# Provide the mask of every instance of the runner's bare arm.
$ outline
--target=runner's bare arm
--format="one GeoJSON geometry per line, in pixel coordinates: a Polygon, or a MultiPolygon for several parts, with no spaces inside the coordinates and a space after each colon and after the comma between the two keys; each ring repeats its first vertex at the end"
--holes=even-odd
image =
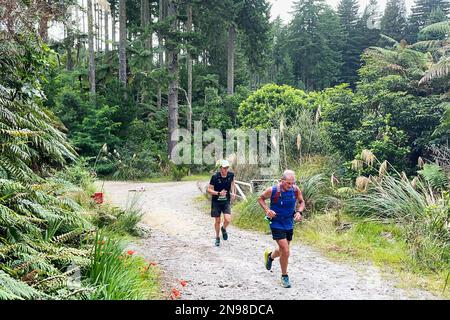
{"type": "Polygon", "coordinates": [[[294,220],[297,221],[297,222],[302,220],[302,214],[305,208],[305,202],[303,198],[301,190],[299,188],[299,192],[297,193],[297,197],[298,205],[294,215],[294,220]]]}
{"type": "Polygon", "coordinates": [[[210,184],[209,185],[207,191],[209,194],[213,195],[217,195],[220,193],[214,190],[214,186],[210,184]]]}
{"type": "Polygon", "coordinates": [[[302,213],[304,211],[305,207],[305,202],[303,197],[302,194],[301,190],[299,190],[297,198],[298,203],[298,207],[297,207],[296,211],[300,211],[302,213]]]}
{"type": "Polygon", "coordinates": [[[237,193],[235,192],[237,191],[236,188],[235,179],[233,178],[231,186],[231,191],[232,201],[234,201],[236,197],[237,193]]]}
{"type": "Polygon", "coordinates": [[[258,199],[258,202],[265,212],[268,217],[271,218],[275,216],[276,214],[274,211],[270,210],[265,201],[269,198],[271,197],[272,190],[271,186],[270,188],[268,188],[262,193],[258,199]]]}

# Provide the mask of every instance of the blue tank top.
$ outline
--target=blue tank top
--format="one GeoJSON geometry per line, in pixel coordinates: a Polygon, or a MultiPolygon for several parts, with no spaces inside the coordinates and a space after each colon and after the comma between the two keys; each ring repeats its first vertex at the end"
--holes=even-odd
{"type": "Polygon", "coordinates": [[[276,215],[271,221],[270,227],[276,229],[289,230],[293,229],[296,200],[294,188],[288,189],[287,191],[283,191],[280,187],[280,195],[276,203],[274,203],[274,198],[276,194],[277,190],[277,186],[273,186],[271,196],[270,209],[274,211],[276,215]]]}

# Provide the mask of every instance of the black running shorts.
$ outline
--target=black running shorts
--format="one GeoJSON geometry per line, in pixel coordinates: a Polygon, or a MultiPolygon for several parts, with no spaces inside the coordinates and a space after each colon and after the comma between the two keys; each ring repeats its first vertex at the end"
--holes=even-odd
{"type": "Polygon", "coordinates": [[[286,239],[289,241],[291,241],[293,237],[293,229],[289,230],[285,230],[273,228],[271,228],[273,241],[274,240],[277,240],[286,239]]]}
{"type": "Polygon", "coordinates": [[[230,202],[228,201],[212,201],[211,208],[211,217],[220,217],[221,213],[227,214],[231,214],[231,209],[230,202]]]}

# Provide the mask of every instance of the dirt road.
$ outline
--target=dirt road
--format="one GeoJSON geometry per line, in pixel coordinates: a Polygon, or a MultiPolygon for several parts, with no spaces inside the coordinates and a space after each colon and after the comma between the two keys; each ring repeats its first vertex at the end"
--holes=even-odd
{"type": "MultiPolygon", "coordinates": [[[[126,205],[129,191],[141,187],[146,187],[140,199],[145,215],[142,221],[151,227],[150,236],[132,244],[130,248],[150,260],[157,262],[163,272],[165,296],[169,296],[171,288],[176,287],[181,293],[181,299],[195,300],[204,299],[248,299],[252,300],[281,299],[437,299],[432,294],[422,291],[396,288],[394,283],[383,278],[377,268],[364,264],[353,265],[331,261],[312,248],[301,244],[292,244],[289,271],[292,288],[286,289],[279,286],[280,270],[278,259],[274,263],[272,271],[267,271],[263,264],[263,253],[266,248],[274,248],[274,242],[269,235],[239,229],[232,226],[228,227],[229,241],[221,241],[221,247],[214,247],[213,220],[208,212],[194,199],[201,194],[196,182],[160,183],[105,182],[106,199],[122,207],[126,205]],[[180,286],[180,280],[187,280],[187,287],[180,286]]],[[[203,186],[208,182],[200,182],[203,186]]]]}

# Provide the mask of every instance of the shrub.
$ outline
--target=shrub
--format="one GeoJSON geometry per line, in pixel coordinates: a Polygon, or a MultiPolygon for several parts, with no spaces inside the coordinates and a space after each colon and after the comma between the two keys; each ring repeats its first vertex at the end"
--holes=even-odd
{"type": "Polygon", "coordinates": [[[394,219],[402,229],[414,256],[417,262],[430,268],[439,269],[446,265],[448,268],[450,233],[448,223],[450,216],[450,203],[448,193],[441,196],[434,194],[425,182],[418,179],[416,187],[409,181],[388,175],[380,179],[371,179],[366,193],[362,193],[347,201],[346,210],[357,215],[364,215],[379,218],[394,219]]]}
{"type": "Polygon", "coordinates": [[[108,238],[97,232],[91,256],[91,262],[86,271],[86,282],[96,287],[95,292],[91,294],[90,299],[120,300],[141,299],[145,299],[149,298],[156,284],[154,281],[149,281],[149,273],[153,272],[143,260],[133,256],[134,252],[132,250],[124,251],[123,243],[116,239],[108,238]]]}
{"type": "Polygon", "coordinates": [[[243,127],[260,129],[278,127],[282,117],[288,120],[287,126],[291,125],[290,121],[295,118],[296,112],[301,110],[307,106],[307,94],[303,91],[286,85],[280,86],[273,84],[267,84],[260,89],[252,93],[247,99],[243,101],[239,107],[238,114],[239,120],[243,127]]]}
{"type": "Polygon", "coordinates": [[[269,225],[268,221],[264,219],[265,215],[257,200],[258,200],[259,194],[255,193],[247,197],[247,201],[243,201],[238,203],[236,207],[238,214],[232,222],[240,227],[252,230],[269,231],[269,225]]]}
{"type": "Polygon", "coordinates": [[[54,176],[55,178],[72,183],[73,184],[80,187],[84,190],[88,192],[89,194],[93,193],[94,189],[93,184],[95,180],[94,174],[88,168],[87,158],[79,158],[76,163],[70,166],[66,167],[62,170],[58,171],[54,176]]]}
{"type": "Polygon", "coordinates": [[[327,207],[331,200],[331,196],[332,192],[328,179],[322,174],[319,174],[299,180],[299,186],[302,191],[302,193],[305,203],[305,208],[307,213],[313,213],[321,211],[327,207]]]}
{"type": "Polygon", "coordinates": [[[188,172],[189,169],[184,166],[183,166],[172,164],[170,168],[170,173],[173,181],[181,181],[183,177],[187,176],[188,172]]]}
{"type": "Polygon", "coordinates": [[[93,224],[107,232],[111,232],[118,235],[128,235],[139,236],[139,231],[136,225],[141,221],[143,214],[142,209],[140,206],[140,201],[142,193],[133,192],[128,196],[125,210],[120,208],[106,204],[96,208],[92,220],[93,224]]]}

